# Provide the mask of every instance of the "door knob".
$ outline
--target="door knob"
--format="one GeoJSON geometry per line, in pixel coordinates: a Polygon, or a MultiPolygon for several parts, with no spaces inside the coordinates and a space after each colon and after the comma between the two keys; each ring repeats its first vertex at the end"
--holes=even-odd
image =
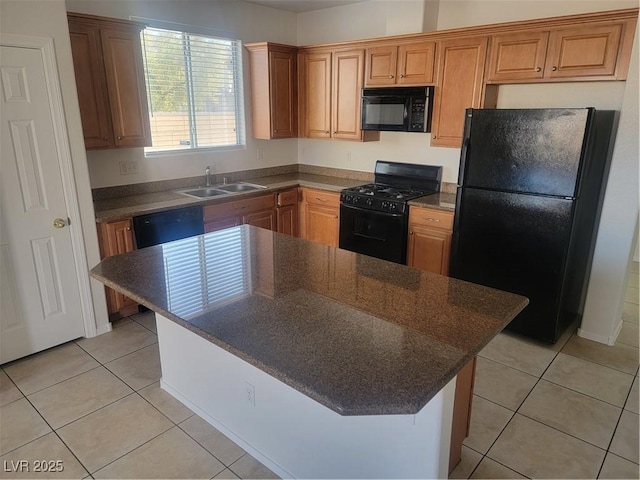
{"type": "Polygon", "coordinates": [[[56,218],[53,222],[54,229],[55,228],[63,228],[67,225],[66,221],[61,218],[56,218]]]}

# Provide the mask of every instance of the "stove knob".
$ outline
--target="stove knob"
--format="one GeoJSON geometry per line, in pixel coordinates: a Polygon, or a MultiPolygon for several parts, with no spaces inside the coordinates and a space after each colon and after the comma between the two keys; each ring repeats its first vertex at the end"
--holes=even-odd
{"type": "Polygon", "coordinates": [[[384,209],[388,208],[389,204],[387,201],[383,201],[381,205],[382,209],[384,209]]]}
{"type": "Polygon", "coordinates": [[[397,209],[397,204],[393,203],[391,203],[390,206],[390,210],[394,211],[395,210],[397,209]]]}
{"type": "Polygon", "coordinates": [[[346,195],[345,198],[346,202],[351,202],[353,199],[353,195],[346,195]]]}
{"type": "Polygon", "coordinates": [[[353,199],[353,204],[355,204],[359,203],[360,199],[360,197],[356,196],[354,196],[353,199]]]}
{"type": "Polygon", "coordinates": [[[366,203],[369,207],[370,206],[373,204],[373,199],[371,198],[367,198],[366,203]]]}

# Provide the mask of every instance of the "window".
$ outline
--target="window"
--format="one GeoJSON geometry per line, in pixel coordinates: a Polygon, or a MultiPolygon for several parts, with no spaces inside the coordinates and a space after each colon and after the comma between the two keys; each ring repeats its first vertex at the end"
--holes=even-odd
{"type": "Polygon", "coordinates": [[[245,144],[240,41],[158,28],[147,28],[141,32],[152,137],[152,147],[146,147],[145,153],[203,148],[241,146],[245,144]]]}

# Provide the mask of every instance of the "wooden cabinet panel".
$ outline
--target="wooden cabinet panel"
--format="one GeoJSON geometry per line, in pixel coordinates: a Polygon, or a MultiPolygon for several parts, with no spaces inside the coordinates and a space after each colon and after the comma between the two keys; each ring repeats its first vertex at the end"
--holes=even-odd
{"type": "Polygon", "coordinates": [[[210,216],[211,219],[204,222],[204,232],[207,233],[216,231],[237,226],[242,224],[242,217],[238,216],[232,216],[217,218],[210,216]]]}
{"type": "Polygon", "coordinates": [[[109,120],[109,108],[107,102],[107,90],[103,64],[100,61],[101,55],[101,43],[98,30],[70,20],[69,25],[71,46],[73,54],[74,69],[84,138],[86,148],[104,148],[110,146],[110,140],[113,136],[109,120]]]}
{"type": "MultiPolygon", "coordinates": [[[[120,254],[133,251],[135,248],[134,238],[131,219],[126,219],[121,221],[98,224],[98,236],[101,255],[101,258],[120,254]]],[[[137,303],[133,300],[105,286],[107,301],[108,314],[119,312],[122,316],[127,315],[137,312],[137,303]]]]}
{"type": "Polygon", "coordinates": [[[547,57],[546,72],[550,78],[571,78],[589,76],[607,76],[614,75],[623,26],[622,23],[598,26],[582,26],[553,31],[550,38],[547,57]]]}
{"type": "Polygon", "coordinates": [[[115,139],[115,145],[121,147],[141,147],[151,145],[151,137],[141,49],[139,32],[116,29],[101,29],[105,68],[115,139]]]}
{"type": "Polygon", "coordinates": [[[276,215],[274,209],[262,211],[247,214],[243,216],[242,223],[250,225],[261,228],[264,228],[272,231],[276,231],[276,215]]]}
{"type": "Polygon", "coordinates": [[[138,147],[151,145],[151,138],[140,37],[140,32],[144,25],[134,22],[74,13],[68,13],[69,26],[76,79],[78,86],[81,116],[85,138],[85,147],[90,148],[138,147]]]}
{"type": "Polygon", "coordinates": [[[298,236],[298,205],[288,205],[277,208],[277,232],[293,236],[298,236]]]}
{"type": "Polygon", "coordinates": [[[545,73],[545,63],[549,32],[531,32],[491,36],[490,58],[487,76],[487,81],[492,82],[511,80],[534,79],[542,79],[545,73]]]}
{"type": "Polygon", "coordinates": [[[306,54],[304,57],[305,66],[304,70],[305,96],[305,136],[309,138],[331,138],[331,53],[316,53],[314,54],[306,54]]]}
{"type": "Polygon", "coordinates": [[[361,140],[361,92],[363,85],[364,63],[364,49],[334,53],[333,58],[332,118],[333,138],[356,140],[361,140]]]}
{"type": "Polygon", "coordinates": [[[303,64],[300,81],[303,85],[300,89],[302,109],[300,124],[304,126],[304,136],[310,138],[329,138],[362,141],[379,140],[379,132],[361,131],[361,90],[363,86],[364,66],[364,49],[329,52],[307,52],[301,55],[303,64]]]}
{"type": "Polygon", "coordinates": [[[254,138],[266,139],[285,138],[293,138],[297,136],[297,58],[296,47],[265,42],[245,45],[249,53],[249,61],[251,73],[251,99],[253,130],[254,138]]]}
{"type": "Polygon", "coordinates": [[[481,108],[488,105],[483,105],[484,96],[483,85],[483,73],[488,41],[486,37],[449,40],[440,43],[438,80],[435,91],[433,112],[431,145],[438,146],[460,147],[462,139],[465,109],[470,108],[481,108]]]}
{"type": "Polygon", "coordinates": [[[434,80],[434,66],[436,43],[431,41],[402,45],[398,47],[398,73],[396,77],[398,85],[424,85],[433,84],[434,80]]]}
{"type": "Polygon", "coordinates": [[[398,47],[394,46],[380,46],[366,49],[366,69],[365,86],[387,86],[396,84],[396,78],[398,51],[398,47]]]}
{"type": "Polygon", "coordinates": [[[453,213],[418,207],[410,207],[407,264],[419,269],[443,275],[448,275],[453,223],[453,213]]]}
{"type": "Polygon", "coordinates": [[[299,215],[298,200],[298,188],[294,188],[281,192],[279,192],[277,196],[277,232],[293,236],[298,236],[298,219],[299,215]]]}
{"type": "Polygon", "coordinates": [[[300,223],[301,237],[307,240],[313,241],[327,245],[337,247],[339,243],[339,194],[337,193],[323,191],[312,189],[302,188],[302,202],[300,216],[300,223]]]}
{"type": "Polygon", "coordinates": [[[450,453],[449,464],[449,474],[461,460],[462,445],[464,440],[468,435],[471,415],[476,364],[476,356],[469,363],[458,372],[456,380],[456,389],[454,399],[450,453]]]}
{"type": "Polygon", "coordinates": [[[434,80],[434,65],[436,42],[432,41],[425,41],[400,45],[372,47],[366,50],[365,81],[365,86],[424,85],[432,84],[434,80]]]}
{"type": "Polygon", "coordinates": [[[409,233],[408,257],[408,265],[423,270],[444,275],[448,275],[448,268],[450,251],[452,234],[448,232],[437,229],[415,225],[411,225],[409,233]]]}

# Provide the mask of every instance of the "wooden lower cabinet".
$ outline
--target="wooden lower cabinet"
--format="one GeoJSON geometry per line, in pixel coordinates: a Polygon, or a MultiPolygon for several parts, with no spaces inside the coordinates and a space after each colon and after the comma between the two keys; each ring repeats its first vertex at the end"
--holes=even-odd
{"type": "Polygon", "coordinates": [[[276,202],[277,208],[277,232],[298,237],[298,218],[299,214],[298,201],[298,188],[293,188],[288,190],[278,193],[276,202]]]}
{"type": "Polygon", "coordinates": [[[448,275],[453,222],[453,213],[417,207],[410,207],[407,258],[407,265],[424,270],[443,275],[448,275]]]}
{"type": "Polygon", "coordinates": [[[224,229],[239,225],[246,224],[275,231],[276,225],[275,197],[272,192],[261,196],[205,206],[203,212],[204,229],[205,233],[224,229]]]}
{"type": "MultiPolygon", "coordinates": [[[[453,213],[440,210],[411,206],[409,214],[409,226],[407,264],[413,267],[442,275],[448,275],[451,243],[453,228],[453,213]]],[[[475,373],[475,358],[457,374],[453,414],[449,464],[450,473],[461,460],[462,443],[468,435],[475,373]]]]}
{"type": "Polygon", "coordinates": [[[461,457],[462,447],[464,439],[468,436],[470,423],[476,364],[476,356],[464,367],[459,371],[456,380],[456,388],[454,400],[449,462],[449,473],[451,473],[460,461],[461,457]]]}
{"type": "MultiPolygon", "coordinates": [[[[134,237],[132,227],[132,219],[128,218],[120,221],[98,223],[98,236],[101,258],[103,259],[107,257],[133,251],[135,247],[134,237]]],[[[133,300],[105,286],[105,291],[107,299],[108,314],[120,313],[123,317],[138,312],[138,304],[133,300]]]]}
{"type": "Polygon", "coordinates": [[[302,199],[300,216],[301,234],[302,238],[334,247],[338,247],[339,241],[339,193],[306,188],[302,188],[302,199]]]}

